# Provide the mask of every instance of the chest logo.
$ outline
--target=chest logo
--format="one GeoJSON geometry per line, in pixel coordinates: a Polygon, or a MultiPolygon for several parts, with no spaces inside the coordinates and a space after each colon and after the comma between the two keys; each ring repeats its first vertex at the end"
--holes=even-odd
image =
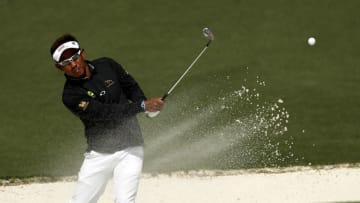
{"type": "Polygon", "coordinates": [[[87,95],[93,98],[95,98],[96,97],[94,93],[91,91],[87,91],[87,95]]]}
{"type": "Polygon", "coordinates": [[[115,82],[112,80],[105,80],[104,83],[106,87],[108,87],[112,86],[115,82]]]}
{"type": "Polygon", "coordinates": [[[83,109],[81,110],[85,111],[89,103],[90,102],[85,101],[81,101],[78,105],[80,109],[83,109]]]}
{"type": "Polygon", "coordinates": [[[102,90],[99,95],[102,96],[104,96],[106,93],[106,91],[104,90],[102,90]]]}

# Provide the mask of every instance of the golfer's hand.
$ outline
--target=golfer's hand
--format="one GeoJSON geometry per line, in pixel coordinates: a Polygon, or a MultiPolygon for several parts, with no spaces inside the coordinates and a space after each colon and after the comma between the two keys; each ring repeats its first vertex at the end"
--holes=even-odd
{"type": "Polygon", "coordinates": [[[145,101],[145,110],[150,112],[154,112],[159,111],[161,110],[164,104],[164,102],[160,97],[158,98],[152,98],[148,100],[145,101]]]}

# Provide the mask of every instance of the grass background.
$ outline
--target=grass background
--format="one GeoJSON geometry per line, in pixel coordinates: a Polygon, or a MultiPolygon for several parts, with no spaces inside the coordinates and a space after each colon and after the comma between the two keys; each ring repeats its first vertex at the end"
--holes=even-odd
{"type": "MultiPolygon", "coordinates": [[[[91,1],[0,0],[1,43],[0,58],[2,62],[0,106],[1,110],[0,135],[0,177],[20,177],[46,175],[54,176],[75,174],[80,166],[85,145],[81,122],[65,109],[60,100],[64,78],[53,66],[49,52],[49,48],[54,39],[67,32],[76,35],[90,60],[104,55],[115,58],[138,80],[148,97],[161,95],[184,70],[205,43],[200,33],[202,28],[208,26],[215,32],[216,40],[169,101],[181,102],[185,94],[195,101],[205,101],[209,97],[216,97],[219,92],[243,86],[244,67],[249,67],[249,81],[259,76],[268,84],[263,89],[263,100],[275,100],[280,97],[285,101],[284,105],[291,116],[286,135],[292,137],[294,142],[293,152],[302,159],[296,162],[290,160],[280,165],[294,165],[350,163],[360,162],[359,150],[360,140],[358,121],[360,114],[360,95],[359,46],[360,20],[359,15],[360,1],[352,0],[341,1],[331,0],[312,1],[308,0],[275,0],[271,1],[259,0],[210,0],[206,1],[194,0],[173,1],[157,0],[152,1],[108,0],[103,2],[91,1]],[[206,92],[208,97],[187,94],[192,89],[210,85],[206,92]],[[317,46],[309,47],[305,41],[311,36],[317,37],[317,46]],[[231,75],[230,83],[220,79],[231,75]]],[[[143,128],[145,140],[152,140],[152,124],[165,129],[172,124],[162,120],[147,120],[140,114],[139,118],[143,128]]],[[[235,164],[234,168],[242,166],[235,164]]]]}

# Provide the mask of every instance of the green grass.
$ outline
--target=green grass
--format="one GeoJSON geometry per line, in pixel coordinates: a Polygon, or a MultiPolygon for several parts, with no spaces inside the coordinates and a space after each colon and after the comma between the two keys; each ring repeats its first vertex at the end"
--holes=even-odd
{"type": "MultiPolygon", "coordinates": [[[[261,89],[262,101],[275,101],[281,97],[290,116],[286,138],[292,137],[294,142],[293,151],[299,161],[287,160],[279,165],[293,165],[351,163],[359,162],[358,150],[360,145],[358,121],[360,114],[360,73],[358,55],[360,24],[358,16],[359,1],[353,0],[344,1],[326,0],[319,1],[301,0],[292,1],[278,0],[272,1],[258,0],[254,1],[232,0],[218,1],[214,0],[202,1],[187,0],[174,2],[162,0],[148,1],[120,1],[110,0],[105,3],[84,1],[0,0],[1,38],[0,56],[2,63],[0,104],[1,108],[0,146],[0,177],[14,177],[71,175],[76,173],[81,162],[85,144],[81,123],[62,106],[61,95],[64,78],[53,66],[48,50],[53,40],[63,33],[71,33],[77,36],[89,59],[104,56],[116,58],[139,82],[148,96],[160,96],[183,71],[201,49],[205,42],[200,32],[203,27],[208,26],[215,32],[215,41],[169,100],[167,105],[181,104],[185,97],[191,98],[189,105],[202,100],[205,104],[208,98],[216,98],[220,93],[240,89],[246,76],[250,87],[259,76],[267,84],[261,89]],[[317,44],[313,47],[307,46],[306,41],[309,36],[317,37],[317,44]],[[201,89],[203,94],[190,94],[192,90],[201,89]],[[244,67],[249,67],[248,75],[244,75],[244,67]],[[226,76],[232,76],[229,80],[223,81],[226,76]]],[[[172,127],[172,123],[158,119],[152,122],[140,116],[146,142],[155,139],[157,131],[150,127],[154,124],[163,131],[172,127]]],[[[203,164],[207,167],[221,167],[221,162],[203,164]]],[[[240,160],[231,167],[243,167],[240,160]]]]}

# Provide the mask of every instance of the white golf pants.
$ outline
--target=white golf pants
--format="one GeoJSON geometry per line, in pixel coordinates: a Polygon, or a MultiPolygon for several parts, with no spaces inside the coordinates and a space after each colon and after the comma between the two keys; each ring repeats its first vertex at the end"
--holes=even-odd
{"type": "Polygon", "coordinates": [[[143,159],[143,149],[142,145],[137,147],[132,147],[110,154],[100,153],[93,151],[84,154],[85,158],[78,175],[78,180],[75,191],[70,203],[96,203],[104,191],[107,183],[110,178],[113,177],[114,188],[114,203],[134,203],[138,187],[142,169],[143,159]]]}

